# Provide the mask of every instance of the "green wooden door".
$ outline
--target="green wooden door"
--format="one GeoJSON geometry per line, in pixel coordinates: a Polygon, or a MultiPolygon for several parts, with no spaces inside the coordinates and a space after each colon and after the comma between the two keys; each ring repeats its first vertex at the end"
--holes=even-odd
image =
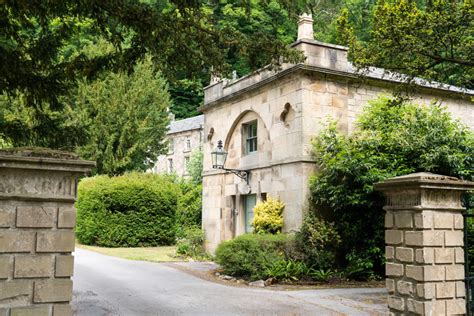
{"type": "Polygon", "coordinates": [[[245,217],[245,221],[246,225],[245,228],[245,232],[252,232],[253,229],[251,225],[254,215],[253,208],[255,207],[256,203],[256,195],[247,195],[245,196],[244,197],[245,217]]]}

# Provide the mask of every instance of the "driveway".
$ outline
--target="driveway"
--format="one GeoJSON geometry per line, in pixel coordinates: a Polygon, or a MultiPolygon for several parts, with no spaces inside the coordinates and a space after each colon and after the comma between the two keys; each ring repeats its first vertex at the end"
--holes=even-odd
{"type": "Polygon", "coordinates": [[[347,289],[283,291],[245,287],[230,286],[204,280],[187,273],[175,268],[171,265],[127,260],[103,255],[82,249],[75,249],[75,267],[73,308],[76,315],[229,315],[379,315],[388,313],[383,300],[385,293],[383,289],[347,289]]]}

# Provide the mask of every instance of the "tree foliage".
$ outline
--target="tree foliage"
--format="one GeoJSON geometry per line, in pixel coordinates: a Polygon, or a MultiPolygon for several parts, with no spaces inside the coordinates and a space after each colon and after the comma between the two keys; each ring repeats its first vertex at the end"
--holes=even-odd
{"type": "Polygon", "coordinates": [[[202,149],[198,148],[200,149],[195,150],[192,152],[189,160],[186,166],[186,168],[193,183],[197,184],[201,184],[202,182],[203,160],[203,154],[202,149]]]}
{"type": "Polygon", "coordinates": [[[474,134],[468,128],[453,120],[445,109],[438,105],[420,106],[395,100],[385,97],[370,103],[358,120],[358,129],[349,136],[338,133],[334,123],[329,125],[320,135],[314,145],[315,158],[320,170],[310,179],[311,201],[312,205],[327,222],[334,222],[342,240],[339,262],[356,276],[366,277],[373,273],[383,275],[383,210],[384,198],[380,193],[374,192],[373,184],[391,177],[424,171],[463,178],[472,181],[474,177],[474,134]]]}
{"type": "Polygon", "coordinates": [[[93,82],[80,81],[77,93],[72,98],[72,106],[75,112],[86,127],[88,134],[88,140],[86,144],[78,147],[77,151],[83,159],[95,160],[97,164],[96,172],[102,174],[116,175],[131,170],[145,170],[152,166],[158,155],[164,152],[167,147],[163,140],[166,134],[169,121],[167,109],[170,105],[170,99],[165,82],[155,70],[149,58],[135,66],[134,73],[128,74],[123,72],[113,73],[93,82]]]}
{"type": "MultiPolygon", "coordinates": [[[[0,80],[0,92],[15,93],[19,91],[25,94],[27,105],[34,107],[46,100],[54,110],[63,104],[57,100],[61,96],[67,94],[71,87],[76,85],[76,78],[85,76],[91,78],[104,69],[131,69],[137,60],[141,60],[147,53],[152,55],[155,64],[162,66],[162,71],[168,79],[180,73],[199,75],[203,68],[212,68],[217,72],[229,71],[229,64],[226,58],[230,46],[239,47],[241,54],[248,55],[250,60],[256,59],[277,62],[280,57],[294,61],[297,55],[276,38],[268,36],[259,36],[253,32],[243,32],[239,29],[216,23],[213,9],[220,6],[221,1],[184,1],[176,0],[158,1],[154,0],[140,1],[123,0],[118,2],[110,0],[98,1],[3,1],[0,7],[0,66],[2,73],[0,80]],[[91,56],[76,50],[86,35],[94,39],[104,39],[113,49],[102,54],[91,56]],[[270,48],[261,52],[257,47],[270,48]]],[[[258,1],[229,1],[225,6],[237,11],[252,12],[252,8],[264,2],[258,1]]],[[[283,5],[291,6],[289,2],[281,1],[283,5]]],[[[250,18],[252,14],[244,15],[243,18],[250,18]]]]}
{"type": "Polygon", "coordinates": [[[398,76],[408,82],[415,77],[422,77],[429,80],[452,84],[472,89],[474,85],[474,49],[474,8],[471,1],[447,1],[443,0],[425,1],[418,1],[398,0],[391,2],[379,0],[373,11],[372,25],[368,32],[370,36],[363,41],[359,38],[354,30],[354,24],[349,21],[349,10],[345,10],[339,19],[340,40],[349,45],[349,57],[359,69],[366,69],[372,66],[381,67],[388,71],[401,73],[409,77],[398,76]]]}

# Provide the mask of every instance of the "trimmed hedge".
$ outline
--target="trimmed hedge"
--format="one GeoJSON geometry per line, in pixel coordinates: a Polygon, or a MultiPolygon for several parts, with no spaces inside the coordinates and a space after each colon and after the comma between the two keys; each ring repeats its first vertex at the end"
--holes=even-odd
{"type": "Polygon", "coordinates": [[[84,244],[111,247],[132,247],[169,245],[175,243],[176,225],[176,210],[181,193],[180,186],[173,178],[168,176],[140,173],[130,173],[125,175],[116,177],[100,176],[84,179],[80,182],[78,190],[78,199],[76,205],[78,214],[76,235],[79,241],[84,244]]]}

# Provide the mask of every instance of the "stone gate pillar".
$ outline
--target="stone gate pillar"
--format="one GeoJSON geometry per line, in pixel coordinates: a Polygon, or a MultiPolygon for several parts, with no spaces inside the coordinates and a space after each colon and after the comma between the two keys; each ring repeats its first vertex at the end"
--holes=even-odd
{"type": "Polygon", "coordinates": [[[416,173],[410,175],[392,178],[375,185],[376,189],[385,193],[386,197],[385,233],[386,251],[386,284],[389,294],[388,304],[391,312],[397,315],[413,313],[424,315],[439,315],[466,314],[466,309],[464,276],[463,225],[461,194],[474,188],[474,183],[450,177],[428,173],[416,173]]]}
{"type": "Polygon", "coordinates": [[[94,162],[77,160],[72,154],[42,150],[3,151],[0,154],[0,316],[9,315],[71,315],[70,303],[72,296],[73,257],[70,253],[74,251],[75,238],[74,231],[76,216],[74,207],[78,178],[88,172],[94,164],[94,162]]]}

